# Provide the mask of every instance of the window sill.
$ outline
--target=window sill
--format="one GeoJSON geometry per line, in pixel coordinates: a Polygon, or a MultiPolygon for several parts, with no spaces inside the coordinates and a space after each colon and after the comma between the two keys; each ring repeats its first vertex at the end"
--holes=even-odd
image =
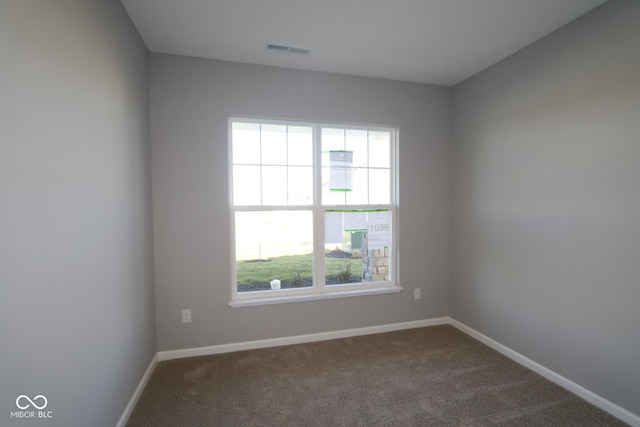
{"type": "Polygon", "coordinates": [[[324,292],[302,294],[294,295],[290,294],[286,295],[280,295],[242,298],[234,299],[229,302],[229,306],[233,308],[266,305],[296,302],[313,301],[348,297],[370,295],[376,295],[394,293],[398,293],[404,289],[396,285],[389,285],[387,286],[363,289],[345,290],[332,290],[324,292]]]}

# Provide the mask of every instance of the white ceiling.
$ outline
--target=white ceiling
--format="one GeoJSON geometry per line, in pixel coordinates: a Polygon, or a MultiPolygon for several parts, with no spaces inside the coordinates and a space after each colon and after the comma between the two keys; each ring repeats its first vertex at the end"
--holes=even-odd
{"type": "Polygon", "coordinates": [[[453,85],[488,67],[605,2],[606,0],[253,0],[121,0],[147,46],[153,52],[175,54],[309,70],[323,71],[443,85],[453,85]],[[307,56],[266,50],[267,43],[312,49],[307,56]]]}

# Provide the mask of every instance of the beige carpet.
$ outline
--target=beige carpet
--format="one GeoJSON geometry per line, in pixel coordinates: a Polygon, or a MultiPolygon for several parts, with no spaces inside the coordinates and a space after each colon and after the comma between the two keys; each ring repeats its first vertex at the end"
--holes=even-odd
{"type": "Polygon", "coordinates": [[[329,341],[167,361],[158,364],[129,421],[128,426],[431,426],[620,426],[625,424],[574,395],[503,356],[450,326],[438,326],[329,341]]]}

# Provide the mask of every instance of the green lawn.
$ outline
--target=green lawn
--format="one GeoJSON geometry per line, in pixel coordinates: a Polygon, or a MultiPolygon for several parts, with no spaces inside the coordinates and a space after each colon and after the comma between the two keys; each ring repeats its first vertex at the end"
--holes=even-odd
{"type": "MultiPolygon", "coordinates": [[[[297,255],[276,257],[266,260],[246,260],[238,261],[237,266],[237,284],[251,284],[268,283],[274,279],[278,279],[282,281],[291,281],[294,274],[298,274],[302,280],[308,281],[312,281],[312,254],[306,254],[302,255],[297,255]]],[[[350,267],[351,273],[355,276],[360,275],[361,269],[361,258],[339,258],[325,257],[325,264],[328,277],[336,277],[350,262],[350,267]]]]}

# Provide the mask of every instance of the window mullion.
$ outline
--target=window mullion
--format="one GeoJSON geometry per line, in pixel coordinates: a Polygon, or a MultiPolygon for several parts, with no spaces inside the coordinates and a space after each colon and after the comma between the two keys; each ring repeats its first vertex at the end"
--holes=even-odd
{"type": "Polygon", "coordinates": [[[371,187],[371,183],[370,172],[371,168],[369,167],[370,163],[370,154],[371,150],[370,143],[370,135],[371,131],[367,130],[367,166],[366,170],[367,178],[367,195],[366,200],[368,204],[370,203],[371,187]]]}
{"type": "Polygon", "coordinates": [[[264,171],[263,160],[262,161],[263,155],[263,145],[262,130],[263,126],[261,123],[259,126],[260,156],[260,162],[259,166],[260,170],[260,183],[259,181],[260,189],[260,205],[263,205],[263,196],[264,192],[263,183],[263,175],[264,171]]]}
{"type": "Polygon", "coordinates": [[[325,279],[324,238],[324,210],[322,204],[322,176],[321,153],[320,126],[313,125],[313,146],[314,184],[314,264],[314,287],[319,290],[323,290],[326,288],[325,279]]]}
{"type": "Polygon", "coordinates": [[[290,171],[289,168],[289,126],[285,126],[285,138],[286,156],[286,160],[285,164],[286,170],[285,176],[287,189],[286,196],[287,205],[291,204],[290,199],[289,176],[290,171]]]}

